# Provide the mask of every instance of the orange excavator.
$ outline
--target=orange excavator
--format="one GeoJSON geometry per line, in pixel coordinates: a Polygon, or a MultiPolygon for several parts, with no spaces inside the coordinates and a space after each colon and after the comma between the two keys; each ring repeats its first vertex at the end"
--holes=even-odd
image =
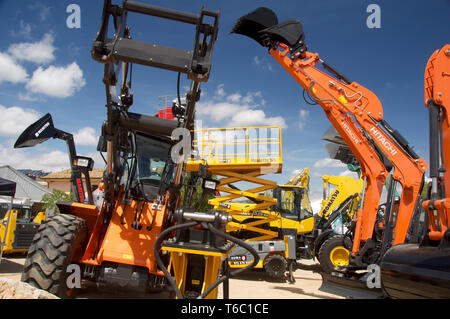
{"type": "Polygon", "coordinates": [[[422,205],[426,212],[425,217],[425,223],[428,227],[423,238],[419,244],[415,243],[394,246],[387,251],[381,263],[381,281],[384,293],[392,298],[415,298],[419,297],[438,298],[450,298],[450,199],[447,192],[450,188],[450,142],[450,43],[432,53],[426,66],[424,83],[425,91],[425,104],[429,111],[429,139],[431,188],[429,186],[428,200],[423,201],[422,205]]]}
{"type": "Polygon", "coordinates": [[[424,178],[424,173],[428,167],[427,163],[415,153],[403,136],[391,127],[383,118],[383,108],[376,95],[360,84],[350,80],[320,58],[318,53],[309,52],[304,41],[305,36],[301,22],[289,19],[279,24],[275,14],[269,8],[260,8],[239,19],[231,32],[249,36],[262,45],[269,48],[269,54],[273,56],[303,88],[311,104],[317,104],[321,106],[325,114],[359,162],[365,185],[362,196],[362,208],[357,212],[352,240],[352,263],[357,266],[366,266],[376,262],[389,246],[406,242],[411,218],[416,208],[420,205],[419,196],[424,178]],[[387,238],[376,238],[374,230],[379,224],[379,207],[383,184],[393,168],[393,177],[389,189],[387,209],[383,217],[383,225],[391,230],[382,232],[387,238]],[[393,195],[397,184],[402,186],[400,199],[397,204],[393,195]],[[320,70],[317,66],[319,62],[331,75],[320,70]],[[387,237],[388,233],[392,234],[392,238],[387,237]]]}
{"type": "MultiPolygon", "coordinates": [[[[364,185],[362,196],[362,207],[357,213],[352,227],[343,239],[343,245],[351,249],[350,264],[343,271],[362,269],[372,264],[380,264],[382,258],[391,247],[405,243],[416,243],[421,239],[417,232],[416,225],[421,213],[421,200],[419,195],[424,185],[424,174],[428,167],[427,163],[415,153],[403,136],[383,119],[383,108],[375,94],[357,82],[352,81],[320,58],[318,53],[308,52],[302,25],[298,20],[289,20],[279,23],[276,15],[269,8],[259,8],[237,20],[231,32],[247,36],[255,40],[261,45],[268,48],[269,52],[304,89],[304,98],[307,103],[320,105],[328,118],[360,164],[364,185]],[[383,185],[391,171],[386,203],[380,203],[383,185]],[[327,72],[317,69],[320,64],[327,72]]],[[[436,216],[429,212],[429,220],[436,220],[436,216]]],[[[443,230],[430,233],[439,235],[443,230]]],[[[443,203],[436,206],[441,208],[443,203]]],[[[444,129],[442,135],[446,134],[444,129]]]]}

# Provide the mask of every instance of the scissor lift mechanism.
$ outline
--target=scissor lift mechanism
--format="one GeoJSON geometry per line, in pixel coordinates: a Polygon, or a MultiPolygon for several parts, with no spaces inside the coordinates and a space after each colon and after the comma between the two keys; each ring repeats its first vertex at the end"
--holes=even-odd
{"type": "MultiPolygon", "coordinates": [[[[248,214],[250,219],[257,211],[271,207],[277,203],[276,199],[259,194],[261,193],[276,188],[276,182],[261,178],[260,176],[271,173],[281,173],[282,166],[281,130],[277,127],[239,127],[235,128],[226,128],[195,130],[194,135],[193,148],[197,158],[187,163],[186,171],[198,170],[198,164],[206,165],[210,174],[222,176],[216,189],[221,192],[226,194],[212,199],[208,202],[217,210],[223,210],[232,216],[238,214],[248,214]],[[246,190],[240,190],[232,184],[242,182],[260,185],[246,190]],[[254,203],[239,203],[232,201],[241,198],[250,199],[254,203]]],[[[277,237],[278,233],[260,227],[276,219],[274,215],[243,224],[231,220],[227,225],[227,233],[236,230],[246,230],[261,234],[250,241],[257,241],[271,239],[277,237]]]]}

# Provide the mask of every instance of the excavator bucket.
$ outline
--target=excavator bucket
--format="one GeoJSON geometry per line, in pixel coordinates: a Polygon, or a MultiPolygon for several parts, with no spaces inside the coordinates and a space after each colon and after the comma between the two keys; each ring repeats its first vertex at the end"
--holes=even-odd
{"type": "Polygon", "coordinates": [[[422,247],[417,244],[404,244],[394,246],[387,251],[381,263],[381,277],[382,287],[385,294],[392,298],[450,298],[450,248],[430,247],[422,247]]]}
{"type": "Polygon", "coordinates": [[[15,143],[14,148],[32,147],[54,137],[56,132],[51,115],[48,113],[37,121],[29,126],[19,137],[15,143]]]}
{"type": "Polygon", "coordinates": [[[342,163],[347,164],[357,165],[358,163],[355,157],[348,147],[346,146],[336,144],[332,143],[329,143],[324,145],[331,159],[333,159],[340,160],[342,163]]]}
{"type": "Polygon", "coordinates": [[[263,30],[267,28],[278,24],[278,18],[272,10],[265,7],[259,7],[253,11],[241,17],[235,24],[233,28],[230,33],[242,34],[251,38],[258,42],[260,45],[264,46],[263,40],[259,31],[263,30]]]}
{"type": "Polygon", "coordinates": [[[272,10],[264,7],[260,7],[239,19],[234,26],[231,32],[247,36],[253,39],[263,46],[270,46],[274,43],[280,42],[286,44],[293,50],[301,53],[307,50],[304,41],[305,37],[302,25],[298,20],[287,20],[278,24],[278,18],[272,10]]]}
{"type": "Polygon", "coordinates": [[[334,127],[335,126],[330,125],[326,132],[323,135],[321,139],[329,142],[343,145],[347,145],[346,144],[341,136],[334,127]]]}

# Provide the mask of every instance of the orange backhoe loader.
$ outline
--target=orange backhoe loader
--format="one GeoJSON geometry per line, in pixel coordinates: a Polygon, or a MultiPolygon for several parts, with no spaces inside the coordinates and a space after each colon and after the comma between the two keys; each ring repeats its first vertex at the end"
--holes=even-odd
{"type": "MultiPolygon", "coordinates": [[[[106,167],[103,179],[104,200],[99,207],[83,203],[57,203],[61,213],[47,220],[34,238],[24,266],[22,280],[61,297],[71,296],[85,279],[94,282],[99,289],[121,293],[144,293],[159,287],[171,288],[177,298],[217,298],[217,285],[228,280],[229,272],[220,277],[221,264],[235,243],[246,246],[225,233],[225,225],[229,220],[228,216],[219,211],[204,213],[196,211],[198,205],[189,200],[187,205],[181,205],[181,189],[183,185],[186,152],[192,146],[188,141],[184,149],[175,147],[189,139],[193,123],[196,103],[200,97],[200,84],[207,81],[211,70],[212,54],[218,31],[219,11],[209,11],[202,7],[199,15],[133,1],[123,1],[120,5],[112,4],[110,0],[105,0],[100,28],[94,40],[91,52],[93,59],[105,65],[103,80],[105,85],[107,118],[102,127],[102,132],[97,148],[101,152],[106,152],[106,167]],[[174,120],[129,112],[132,103],[131,78],[133,64],[154,67],[178,73],[177,89],[179,93],[181,74],[186,74],[191,85],[184,99],[186,103],[173,110],[174,120]],[[187,51],[132,39],[127,19],[129,12],[173,20],[195,26],[194,47],[187,51]],[[108,37],[109,30],[113,30],[113,35],[108,37]]],[[[198,182],[203,182],[205,194],[216,191],[214,181],[207,183],[211,176],[201,165],[187,188],[197,186],[198,182]]],[[[49,125],[38,128],[40,134],[46,135],[49,125]]],[[[30,131],[30,139],[36,138],[36,134],[30,131]]],[[[259,262],[255,251],[255,263],[259,262]]],[[[183,98],[178,93],[178,102],[183,98]]]]}
{"type": "Polygon", "coordinates": [[[389,247],[406,241],[411,219],[416,208],[420,205],[419,196],[427,167],[427,163],[415,153],[398,131],[391,128],[383,118],[383,107],[375,94],[358,83],[350,80],[321,59],[318,54],[309,52],[304,41],[305,37],[301,23],[296,20],[289,20],[279,23],[275,14],[268,8],[259,8],[238,20],[231,32],[249,36],[268,49],[270,54],[280,63],[304,89],[310,103],[320,105],[331,122],[360,164],[364,183],[362,198],[362,208],[357,212],[352,236],[347,236],[352,242],[351,265],[362,267],[378,262],[382,255],[389,247]],[[383,183],[393,167],[393,181],[389,187],[387,207],[383,217],[378,214],[383,183]],[[395,203],[394,196],[397,184],[401,185],[402,189],[399,203],[395,203]],[[384,230],[381,238],[375,230],[382,218],[384,230]],[[326,73],[316,68],[319,63],[333,75],[326,73]]]}

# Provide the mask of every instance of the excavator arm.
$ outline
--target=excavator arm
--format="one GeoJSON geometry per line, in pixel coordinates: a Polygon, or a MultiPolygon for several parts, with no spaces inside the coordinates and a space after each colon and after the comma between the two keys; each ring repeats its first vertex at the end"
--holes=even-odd
{"type": "MultiPolygon", "coordinates": [[[[357,213],[352,255],[359,253],[361,243],[371,241],[383,184],[388,175],[388,171],[383,163],[383,156],[394,166],[392,190],[398,182],[403,188],[397,213],[393,211],[393,199],[387,214],[389,225],[391,225],[394,245],[405,241],[411,218],[415,209],[427,165],[425,161],[414,152],[403,137],[383,120],[383,108],[375,94],[358,83],[350,80],[319,58],[319,54],[307,51],[302,25],[299,21],[291,20],[279,23],[273,12],[266,8],[259,8],[237,22],[232,32],[249,36],[269,48],[269,54],[301,85],[312,102],[321,106],[329,120],[341,136],[359,162],[365,183],[362,199],[363,207],[357,213]],[[328,74],[316,68],[318,63],[335,76],[328,74]],[[262,9],[263,16],[257,12],[262,9]]],[[[392,239],[388,238],[389,246],[392,239]]]]}
{"type": "Polygon", "coordinates": [[[430,176],[432,180],[430,199],[422,204],[427,211],[430,231],[428,235],[431,240],[441,240],[445,232],[449,229],[450,209],[450,200],[447,193],[450,188],[450,173],[448,169],[450,166],[450,116],[449,112],[450,102],[450,44],[447,44],[432,54],[426,66],[425,75],[425,105],[429,108],[430,144],[430,176]]]}

